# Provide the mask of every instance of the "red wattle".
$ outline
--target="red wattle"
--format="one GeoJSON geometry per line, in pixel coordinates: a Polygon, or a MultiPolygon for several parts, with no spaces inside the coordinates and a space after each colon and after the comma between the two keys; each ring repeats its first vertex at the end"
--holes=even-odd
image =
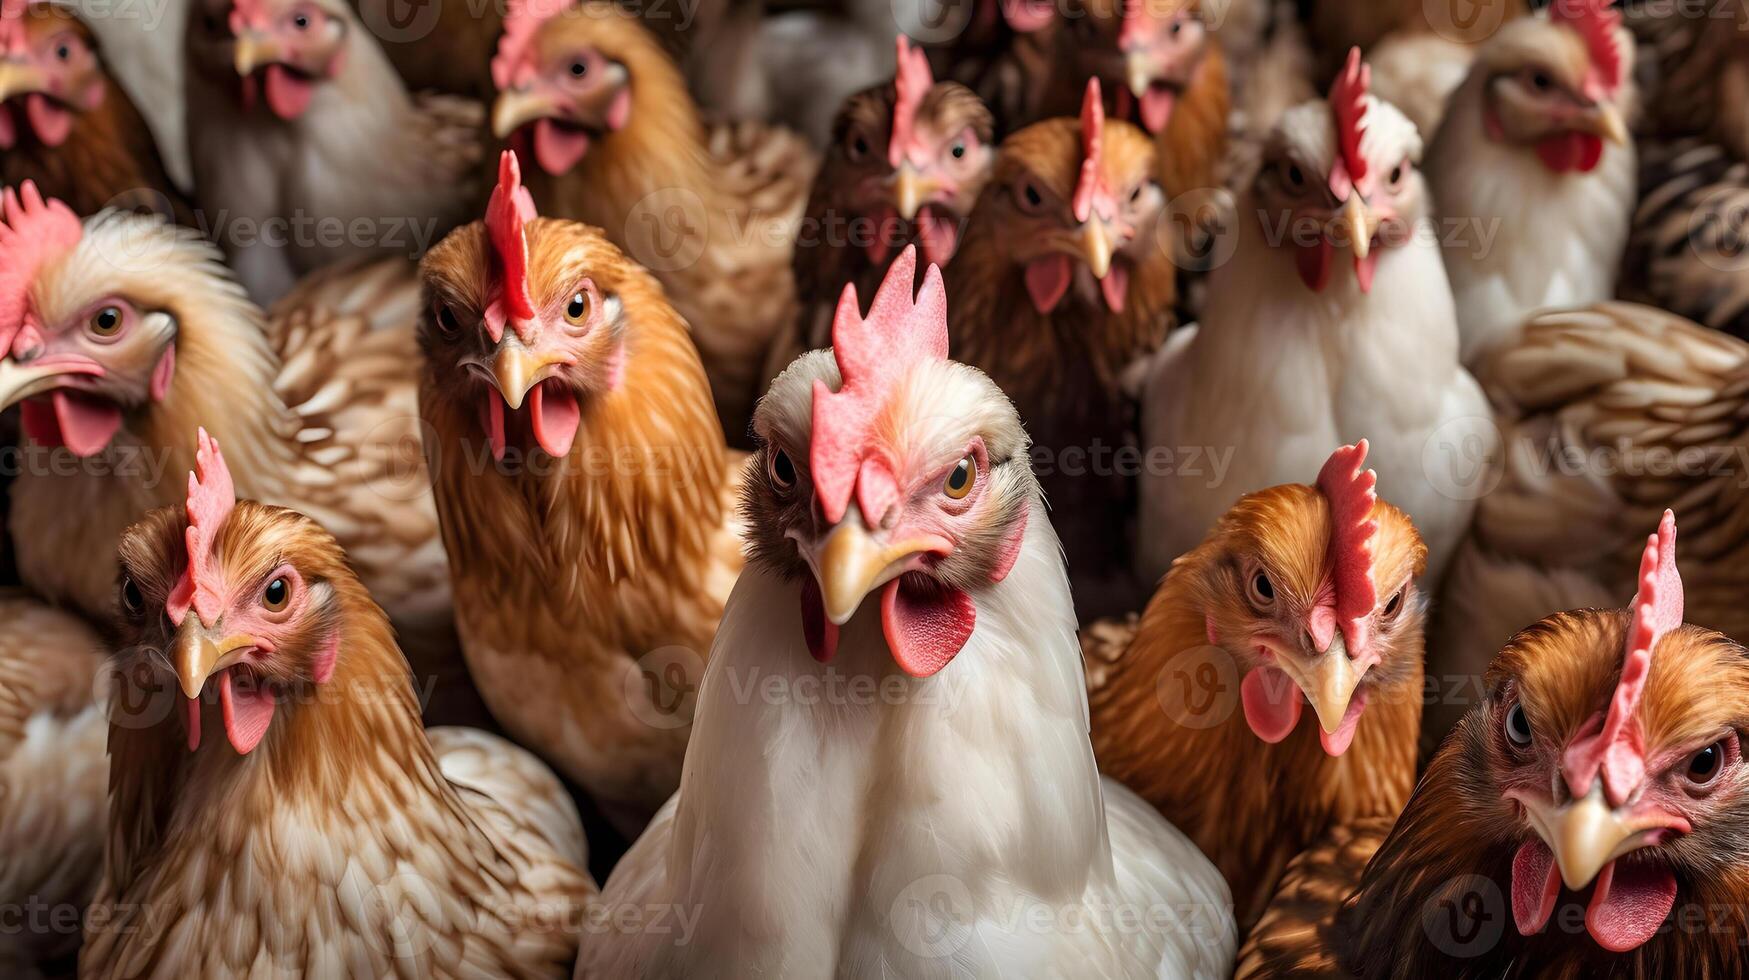
{"type": "Polygon", "coordinates": [[[1362,294],[1369,293],[1374,280],[1377,264],[1379,260],[1379,251],[1375,246],[1364,259],[1356,257],[1354,261],[1356,278],[1362,294]]]}
{"type": "Polygon", "coordinates": [[[530,393],[528,406],[534,437],[543,450],[553,458],[563,458],[568,455],[580,424],[580,409],[574,393],[563,385],[558,379],[549,378],[536,385],[530,393]]]}
{"type": "Polygon", "coordinates": [[[943,669],[964,646],[975,628],[976,609],[969,595],[956,588],[931,584],[918,586],[907,584],[908,576],[901,576],[882,588],[881,615],[883,632],[896,663],[909,676],[920,678],[930,677],[943,669]]]}
{"type": "Polygon", "coordinates": [[[23,428],[33,441],[48,447],[64,446],[80,457],[89,457],[103,450],[122,425],[122,413],[118,407],[104,399],[59,388],[43,396],[32,397],[21,404],[20,419],[23,428]]]}
{"type": "Polygon", "coordinates": [[[1278,668],[1266,665],[1258,667],[1247,673],[1241,684],[1241,699],[1247,723],[1257,737],[1271,744],[1280,742],[1288,736],[1297,724],[1302,710],[1299,690],[1290,677],[1278,668]]]}
{"type": "Polygon", "coordinates": [[[926,262],[945,267],[957,249],[959,230],[957,222],[936,212],[933,208],[925,207],[920,212],[917,220],[919,241],[926,262]]]}
{"type": "Polygon", "coordinates": [[[1327,285],[1330,277],[1333,252],[1333,246],[1327,239],[1321,238],[1312,245],[1296,245],[1295,256],[1296,268],[1306,286],[1315,292],[1321,292],[1327,285]]]}
{"type": "Polygon", "coordinates": [[[1536,146],[1536,152],[1546,167],[1556,173],[1589,172],[1595,168],[1600,161],[1603,150],[1602,139],[1594,134],[1575,132],[1567,132],[1540,141],[1536,146]]]}
{"type": "Polygon", "coordinates": [[[265,735],[276,709],[276,700],[269,686],[264,683],[235,684],[233,677],[238,668],[232,667],[221,672],[219,679],[219,694],[227,738],[238,754],[245,755],[254,749],[265,735]]]}
{"type": "Polygon", "coordinates": [[[1130,271],[1127,265],[1114,263],[1109,268],[1105,277],[1100,280],[1101,292],[1108,308],[1113,314],[1121,314],[1124,309],[1130,277],[1130,271]]]}
{"type": "Polygon", "coordinates": [[[1600,946],[1615,953],[1625,953],[1638,947],[1654,936],[1672,909],[1678,892],[1674,874],[1666,868],[1644,862],[1632,862],[1625,864],[1619,859],[1605,865],[1596,879],[1585,918],[1587,929],[1600,946]]]}
{"type": "Polygon", "coordinates": [[[308,108],[313,96],[314,88],[313,81],[282,65],[270,65],[264,71],[264,88],[267,102],[273,113],[283,120],[292,120],[302,115],[308,108]]]}
{"type": "Polygon", "coordinates": [[[482,423],[485,429],[494,460],[501,461],[504,457],[507,446],[505,430],[505,406],[502,398],[496,390],[488,390],[483,393],[486,404],[482,423]]]}
{"type": "Polygon", "coordinates": [[[824,611],[823,600],[817,581],[810,576],[804,581],[801,598],[803,634],[811,655],[818,662],[827,663],[835,656],[839,635],[839,627],[828,619],[824,611]]]}
{"type": "Polygon", "coordinates": [[[11,103],[0,103],[0,150],[11,150],[17,142],[17,123],[11,103]]]}
{"type": "Polygon", "coordinates": [[[1530,936],[1541,932],[1551,917],[1560,893],[1562,884],[1552,851],[1540,838],[1533,838],[1520,847],[1514,857],[1511,874],[1511,902],[1515,923],[1521,935],[1530,936]]]}
{"type": "Polygon", "coordinates": [[[540,119],[532,124],[532,140],[535,158],[540,167],[551,176],[558,176],[567,173],[581,161],[590,149],[591,139],[587,132],[579,128],[566,126],[551,119],[540,119]]]}
{"type": "Polygon", "coordinates": [[[26,115],[39,141],[49,147],[57,147],[64,143],[70,133],[73,121],[71,112],[41,93],[33,93],[24,97],[26,115]]]}
{"type": "Polygon", "coordinates": [[[1359,722],[1366,705],[1367,696],[1365,689],[1357,689],[1350,701],[1343,718],[1335,732],[1325,732],[1320,725],[1319,732],[1320,744],[1327,754],[1333,757],[1338,757],[1345,753],[1350,746],[1357,731],[1359,722]]]}
{"type": "Polygon", "coordinates": [[[1176,104],[1176,93],[1163,86],[1155,85],[1150,87],[1140,100],[1140,116],[1145,129],[1152,135],[1156,135],[1166,128],[1176,104]]]}
{"type": "Polygon", "coordinates": [[[1072,268],[1069,256],[1062,254],[1054,254],[1035,259],[1025,269],[1026,287],[1036,309],[1042,314],[1049,314],[1058,305],[1069,288],[1072,275],[1072,268]]]}

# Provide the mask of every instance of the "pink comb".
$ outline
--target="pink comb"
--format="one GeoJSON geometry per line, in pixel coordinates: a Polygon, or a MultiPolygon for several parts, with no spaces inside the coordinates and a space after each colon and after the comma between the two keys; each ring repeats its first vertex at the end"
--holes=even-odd
{"type": "Polygon", "coordinates": [[[1372,657],[1368,622],[1378,600],[1373,575],[1373,549],[1379,522],[1371,515],[1377,501],[1375,471],[1362,469],[1369,447],[1365,439],[1336,450],[1322,466],[1316,485],[1329,502],[1332,522],[1329,556],[1334,569],[1336,625],[1342,630],[1350,660],[1367,661],[1372,657]]]}
{"type": "Polygon", "coordinates": [[[1656,534],[1650,536],[1642,556],[1621,674],[1600,731],[1569,744],[1562,766],[1571,793],[1577,798],[1589,792],[1600,769],[1611,806],[1619,806],[1644,779],[1645,763],[1638,732],[1630,725],[1644,691],[1654,649],[1661,637],[1681,625],[1685,606],[1682,584],[1675,562],[1675,527],[1673,511],[1665,510],[1656,534]]]}
{"type": "Polygon", "coordinates": [[[946,295],[939,269],[931,263],[915,302],[912,298],[917,248],[909,245],[891,265],[872,302],[867,318],[860,315],[855,285],[845,285],[833,322],[833,349],[843,382],[836,392],[817,379],[813,391],[813,427],[810,456],[817,497],[826,519],[835,524],[843,518],[855,489],[865,520],[873,527],[899,495],[891,462],[870,452],[877,415],[899,380],[918,364],[947,358],[946,295]]]}
{"type": "Polygon", "coordinates": [[[233,0],[232,7],[228,22],[233,32],[239,33],[246,28],[263,26],[271,17],[273,12],[263,0],[233,0]]]}
{"type": "Polygon", "coordinates": [[[1367,98],[1370,82],[1370,66],[1363,62],[1359,47],[1351,48],[1345,67],[1333,82],[1328,98],[1335,120],[1338,140],[1339,154],[1331,170],[1329,187],[1339,200],[1347,200],[1351,188],[1366,196],[1371,193],[1373,181],[1367,161],[1362,152],[1362,141],[1365,133],[1369,108],[1367,98]]]}
{"type": "Polygon", "coordinates": [[[1146,20],[1145,0],[1123,0],[1123,11],[1118,40],[1120,50],[1126,49],[1135,44],[1145,42],[1146,20]]]}
{"type": "Polygon", "coordinates": [[[1104,114],[1101,88],[1097,76],[1088,80],[1080,116],[1083,161],[1072,203],[1076,220],[1084,222],[1096,211],[1103,217],[1110,218],[1115,214],[1115,201],[1103,178],[1103,140],[1104,114]]]}
{"type": "Polygon", "coordinates": [[[524,83],[536,73],[537,67],[534,63],[534,36],[540,26],[569,7],[569,0],[509,0],[502,27],[503,33],[490,67],[494,85],[501,90],[524,83]]]}
{"type": "Polygon", "coordinates": [[[0,0],[0,51],[16,54],[26,51],[28,45],[28,38],[24,26],[23,19],[29,0],[0,0]]]}
{"type": "Polygon", "coordinates": [[[1623,68],[1617,29],[1621,21],[1621,13],[1610,7],[1610,0],[1555,0],[1550,6],[1551,23],[1564,24],[1578,33],[1585,43],[1590,55],[1590,63],[1583,85],[1586,95],[1594,100],[1610,96],[1621,85],[1623,68]]]}
{"type": "Polygon", "coordinates": [[[167,597],[166,611],[174,624],[180,626],[191,605],[204,625],[213,626],[222,610],[221,581],[219,577],[213,547],[218,531],[233,510],[236,499],[234,485],[217,443],[202,426],[197,433],[196,471],[190,473],[185,507],[189,523],[185,533],[188,566],[167,597]]]}
{"type": "Polygon", "coordinates": [[[897,36],[897,67],[895,77],[895,101],[889,150],[889,164],[895,168],[915,150],[926,152],[925,148],[914,146],[916,139],[914,124],[917,112],[925,95],[935,84],[924,50],[912,45],[904,34],[897,36]]]}
{"type": "Polygon", "coordinates": [[[490,305],[483,318],[494,343],[501,340],[507,312],[522,321],[532,319],[535,314],[527,283],[527,244],[524,223],[538,216],[528,189],[521,185],[518,159],[513,151],[506,150],[501,153],[498,185],[492,191],[486,211],[485,222],[489,240],[499,261],[502,280],[498,300],[490,305]]]}
{"type": "Polygon", "coordinates": [[[33,182],[27,180],[15,191],[9,187],[0,192],[0,269],[0,357],[9,355],[28,318],[28,291],[42,267],[64,255],[78,244],[82,236],[82,224],[72,210],[59,200],[43,197],[33,182]]]}

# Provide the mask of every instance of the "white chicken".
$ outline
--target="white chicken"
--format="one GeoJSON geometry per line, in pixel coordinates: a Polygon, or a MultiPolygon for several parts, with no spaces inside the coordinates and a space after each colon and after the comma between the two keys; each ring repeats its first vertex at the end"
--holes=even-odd
{"type": "Polygon", "coordinates": [[[1149,366],[1143,394],[1142,438],[1144,455],[1138,570],[1146,577],[1162,576],[1173,559],[1198,544],[1238,495],[1278,484],[1310,481],[1333,446],[1367,438],[1373,464],[1429,545],[1428,578],[1435,581],[1469,522],[1473,506],[1472,482],[1496,439],[1482,390],[1458,362],[1458,338],[1451,296],[1434,231],[1426,186],[1415,166],[1422,145],[1413,126],[1398,110],[1367,93],[1368,73],[1355,50],[1326,101],[1309,102],[1285,113],[1268,140],[1263,168],[1240,206],[1236,250],[1211,276],[1202,324],[1173,336],[1149,366]]]}
{"type": "Polygon", "coordinates": [[[750,561],[727,605],[702,687],[680,790],[619,864],[603,895],[605,913],[672,906],[697,916],[689,940],[677,944],[671,930],[611,930],[584,944],[578,976],[909,976],[1225,977],[1231,972],[1235,931],[1225,882],[1189,840],[1131,793],[1097,775],[1088,737],[1088,710],[1064,563],[1029,464],[1028,439],[1011,404],[982,372],[947,360],[946,300],[939,272],[931,267],[913,304],[914,247],[895,261],[865,320],[847,287],[834,325],[835,350],[806,353],[772,384],[754,419],[762,444],[747,484],[750,561]]]}
{"type": "Polygon", "coordinates": [[[1444,121],[1428,148],[1426,173],[1440,216],[1446,266],[1457,310],[1463,362],[1470,365],[1487,349],[1509,341],[1528,315],[1545,308],[1582,305],[1612,299],[1636,197],[1636,155],[1624,118],[1634,99],[1632,43],[1606,0],[1560,0],[1545,14],[1510,21],[1482,48],[1468,77],[1451,98],[1444,121]]]}

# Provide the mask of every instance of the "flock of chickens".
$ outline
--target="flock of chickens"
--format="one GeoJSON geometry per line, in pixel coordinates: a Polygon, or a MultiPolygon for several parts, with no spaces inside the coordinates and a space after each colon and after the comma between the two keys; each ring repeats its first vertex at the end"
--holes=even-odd
{"type": "Polygon", "coordinates": [[[785,0],[436,2],[401,11],[379,0],[0,0],[0,397],[9,586],[0,591],[0,971],[9,976],[1531,977],[1743,977],[1749,966],[1749,517],[1749,4],[1587,0],[785,0]]]}

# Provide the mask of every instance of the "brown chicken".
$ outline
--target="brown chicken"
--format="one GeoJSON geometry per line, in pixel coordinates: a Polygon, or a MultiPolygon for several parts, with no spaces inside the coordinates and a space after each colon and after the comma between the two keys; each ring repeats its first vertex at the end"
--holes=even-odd
{"type": "Polygon", "coordinates": [[[718,413],[731,437],[743,439],[754,400],[764,389],[769,348],[792,329],[796,314],[792,247],[817,162],[812,150],[794,133],[752,122],[705,128],[678,69],[655,36],[626,11],[597,0],[571,6],[551,0],[513,2],[492,68],[498,94],[492,113],[492,130],[527,162],[529,187],[549,214],[600,227],[609,241],[654,273],[692,333],[710,378],[718,413]]]}
{"type": "Polygon", "coordinates": [[[1288,861],[1332,827],[1399,812],[1413,785],[1421,703],[1424,604],[1414,581],[1425,569],[1427,549],[1404,513],[1376,497],[1364,442],[1333,453],[1314,486],[1283,485],[1244,496],[1223,518],[1202,545],[1177,561],[1142,616],[1130,645],[1101,652],[1087,643],[1093,745],[1102,772],[1124,782],[1187,833],[1227,877],[1242,931],[1260,915],[1288,861]],[[1300,725],[1302,698],[1310,703],[1316,717],[1300,725]]]}
{"type": "Polygon", "coordinates": [[[1679,4],[1641,3],[1624,4],[1623,20],[1635,36],[1646,91],[1636,128],[1645,134],[1665,138],[1703,136],[1722,143],[1739,159],[1749,158],[1749,5],[1731,0],[1699,8],[1704,17],[1679,4]]]}
{"type": "Polygon", "coordinates": [[[1749,209],[1749,162],[1719,143],[1691,137],[1666,141],[1643,139],[1639,142],[1639,202],[1633,215],[1618,288],[1618,298],[1647,303],[1742,338],[1749,338],[1749,263],[1741,244],[1749,209]]]}
{"type": "Polygon", "coordinates": [[[167,174],[151,133],[126,93],[105,70],[92,33],[67,7],[55,3],[8,0],[0,6],[0,184],[12,186],[31,178],[50,196],[63,200],[82,216],[110,206],[155,210],[187,225],[191,217],[184,199],[167,174]]]}
{"type": "Polygon", "coordinates": [[[110,819],[103,874],[79,968],[82,977],[242,975],[262,967],[307,976],[568,976],[579,934],[570,925],[594,893],[579,816],[558,779],[525,750],[469,728],[424,731],[412,682],[388,620],[359,581],[336,539],[305,514],[237,498],[220,448],[202,431],[184,506],[155,509],[122,537],[120,587],[111,625],[119,670],[110,721],[110,819]]]}
{"type": "Polygon", "coordinates": [[[964,27],[945,40],[929,45],[929,57],[938,77],[959,82],[979,96],[991,110],[998,133],[1007,134],[1034,117],[1042,101],[1055,48],[1055,33],[1063,26],[1055,5],[1047,0],[974,0],[964,27]]]}
{"type": "Polygon", "coordinates": [[[1088,82],[1081,118],[1052,119],[1026,128],[1002,142],[991,180],[973,211],[949,281],[954,356],[989,373],[1015,403],[1034,441],[1034,462],[1066,551],[1082,618],[1132,611],[1144,602],[1148,586],[1133,577],[1121,542],[1134,539],[1127,526],[1134,511],[1133,405],[1122,389],[1121,376],[1128,364],[1158,347],[1171,321],[1174,286],[1170,248],[1162,243],[1163,194],[1154,179],[1154,145],[1137,126],[1104,119],[1098,79],[1088,82]]]}
{"type": "Polygon", "coordinates": [[[28,184],[4,194],[0,252],[0,407],[21,406],[23,465],[10,490],[9,521],[21,579],[45,597],[101,617],[114,603],[114,542],[141,514],[179,499],[178,481],[165,476],[193,463],[195,426],[205,424],[228,442],[241,489],[260,498],[294,503],[342,540],[361,577],[372,586],[414,654],[436,718],[473,705],[450,624],[448,575],[421,455],[414,379],[417,282],[411,267],[397,261],[330,273],[306,283],[269,316],[249,302],[210,244],[156,216],[107,211],[82,221],[28,184]]]}
{"type": "Polygon", "coordinates": [[[1206,192],[1224,186],[1230,92],[1222,46],[1203,22],[1203,0],[1067,0],[1066,25],[1058,29],[1045,95],[1035,119],[1067,115],[1075,110],[1074,98],[1087,78],[1098,78],[1109,101],[1107,107],[1114,117],[1140,126],[1156,140],[1158,178],[1170,199],[1192,192],[1206,192]]]}
{"type": "Polygon", "coordinates": [[[1468,492],[1479,497],[1470,534],[1457,551],[1429,637],[1430,669],[1443,688],[1430,703],[1425,727],[1431,745],[1484,693],[1479,682],[1492,656],[1523,625],[1565,608],[1606,607],[1631,588],[1642,532],[1665,507],[1679,507],[1690,530],[1685,562],[1690,581],[1688,619],[1736,638],[1749,638],[1749,580],[1744,522],[1749,450],[1749,343],[1649,307],[1610,303],[1585,309],[1544,314],[1530,320],[1520,341],[1479,362],[1477,374],[1495,406],[1503,445],[1497,457],[1479,458],[1468,492]]]}
{"type": "Polygon", "coordinates": [[[855,284],[860,295],[873,295],[891,258],[908,243],[918,243],[926,262],[946,270],[957,249],[966,219],[988,178],[995,156],[991,113],[971,91],[956,82],[935,82],[923,52],[901,35],[898,40],[898,71],[893,82],[857,94],[841,110],[834,124],[834,137],[811,191],[805,220],[795,246],[795,280],[800,309],[797,334],[806,350],[830,346],[830,330],[838,296],[846,284],[855,284]]]}
{"type": "Polygon", "coordinates": [[[741,459],[726,452],[698,354],[654,278],[587,224],[538,217],[508,150],[485,219],[452,233],[422,263],[428,311],[420,333],[425,360],[420,400],[439,514],[456,587],[456,616],[470,670],[487,704],[505,728],[591,792],[620,830],[634,834],[677,786],[696,688],[726,597],[742,565],[734,496],[741,459]]]}
{"type": "Polygon", "coordinates": [[[15,915],[0,935],[0,973],[10,977],[32,977],[39,964],[68,956],[79,948],[82,911],[96,888],[103,839],[105,778],[104,742],[107,726],[95,679],[105,653],[100,638],[83,621],[16,592],[0,595],[0,855],[0,902],[15,915]]]}
{"type": "Polygon", "coordinates": [[[1338,953],[1344,976],[1721,978],[1741,976],[1749,927],[1749,853],[1741,829],[1749,815],[1749,782],[1743,770],[1741,735],[1749,726],[1749,652],[1718,633],[1685,623],[1683,586],[1675,567],[1675,521],[1668,511],[1644,550],[1632,609],[1588,609],[1551,616],[1513,637],[1486,672],[1487,695],[1444,744],[1387,840],[1367,866],[1357,893],[1323,937],[1338,953]]]}

